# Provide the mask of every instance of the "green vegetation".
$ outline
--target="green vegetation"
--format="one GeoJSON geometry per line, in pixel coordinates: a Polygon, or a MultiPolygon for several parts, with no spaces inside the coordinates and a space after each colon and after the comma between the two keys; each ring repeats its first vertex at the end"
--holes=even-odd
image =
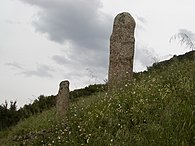
{"type": "Polygon", "coordinates": [[[18,113],[16,109],[17,108],[16,106],[16,102],[12,102],[11,100],[10,105],[9,109],[8,107],[8,103],[9,102],[5,101],[5,104],[0,105],[0,130],[4,129],[4,127],[9,127],[16,124],[19,120],[20,118],[18,113]]]}
{"type": "MultiPolygon", "coordinates": [[[[37,99],[34,100],[32,104],[27,104],[23,107],[18,110],[17,109],[16,101],[14,102],[11,101],[10,103],[10,107],[8,109],[8,103],[6,100],[5,104],[0,105],[0,131],[7,128],[15,125],[21,120],[23,120],[31,116],[36,115],[43,112],[43,111],[48,110],[52,108],[56,105],[56,96],[53,95],[49,96],[40,95],[37,99]]],[[[89,85],[89,86],[82,89],[77,89],[75,90],[70,92],[70,98],[71,102],[73,102],[77,100],[83,96],[87,97],[88,96],[95,94],[93,93],[101,92],[105,91],[107,87],[108,86],[100,84],[96,84],[94,85],[89,85]]]]}
{"type": "Polygon", "coordinates": [[[69,146],[76,145],[95,145],[99,146],[104,145],[111,145],[116,146],[120,145],[137,146],[191,146],[195,145],[195,66],[194,53],[193,51],[182,56],[175,57],[169,61],[158,63],[147,69],[150,71],[135,74],[135,77],[131,84],[112,93],[108,94],[104,92],[96,93],[87,97],[81,97],[72,102],[68,114],[61,120],[57,119],[55,115],[55,108],[48,110],[36,115],[34,115],[20,122],[15,126],[5,131],[0,131],[0,143],[7,145],[65,145],[69,146]],[[188,57],[192,55],[194,57],[188,57]]]}

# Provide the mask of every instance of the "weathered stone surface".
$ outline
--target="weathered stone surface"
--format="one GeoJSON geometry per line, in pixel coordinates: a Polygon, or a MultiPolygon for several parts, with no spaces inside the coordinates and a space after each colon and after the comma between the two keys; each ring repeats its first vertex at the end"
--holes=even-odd
{"type": "Polygon", "coordinates": [[[60,117],[65,115],[68,109],[69,105],[69,81],[65,80],[67,81],[62,81],[59,86],[59,91],[57,95],[57,100],[56,105],[57,111],[57,115],[60,117]]]}
{"type": "Polygon", "coordinates": [[[132,79],[133,73],[133,69],[134,49],[135,39],[134,37],[135,21],[132,16],[129,13],[125,12],[117,15],[114,21],[113,30],[112,34],[110,38],[110,61],[109,66],[108,83],[108,87],[109,91],[114,89],[123,87],[126,84],[132,79]]]}

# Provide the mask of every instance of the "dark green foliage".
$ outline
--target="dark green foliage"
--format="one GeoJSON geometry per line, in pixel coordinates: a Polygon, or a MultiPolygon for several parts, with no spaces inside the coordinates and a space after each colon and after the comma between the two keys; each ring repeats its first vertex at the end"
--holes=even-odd
{"type": "Polygon", "coordinates": [[[190,61],[195,61],[195,51],[192,51],[188,52],[183,55],[176,56],[175,54],[170,60],[168,60],[164,61],[155,63],[150,67],[148,67],[148,71],[153,70],[166,68],[171,65],[172,65],[173,62],[177,61],[181,62],[190,61]]]}
{"type": "MultiPolygon", "coordinates": [[[[52,109],[50,108],[55,107],[56,103],[56,96],[50,95],[52,96],[48,96],[40,95],[37,100],[36,98],[32,104],[24,105],[24,107],[19,109],[19,111],[18,111],[21,116],[21,119],[27,118],[32,115],[34,115],[40,113],[45,110],[52,109]]],[[[77,89],[73,91],[70,92],[70,97],[71,101],[73,101],[78,98],[80,97],[89,96],[93,94],[98,92],[102,92],[106,90],[106,85],[98,84],[94,84],[96,85],[89,85],[89,86],[82,89],[77,89]]]]}
{"type": "Polygon", "coordinates": [[[18,110],[17,109],[16,101],[14,102],[11,101],[10,103],[10,107],[8,109],[8,104],[6,101],[5,104],[0,105],[0,131],[16,124],[21,120],[27,118],[31,116],[42,112],[42,111],[50,109],[55,106],[56,100],[56,96],[48,96],[48,97],[41,95],[31,104],[26,105],[18,110]]]}
{"type": "MultiPolygon", "coordinates": [[[[37,99],[34,100],[32,104],[25,104],[24,107],[23,107],[18,110],[16,108],[16,102],[12,102],[10,103],[10,107],[8,110],[8,105],[6,101],[5,104],[1,106],[0,107],[0,130],[1,130],[14,125],[20,120],[22,120],[31,116],[34,115],[41,113],[46,110],[48,110],[56,106],[56,96],[53,95],[49,96],[40,95],[37,99]]],[[[74,100],[79,98],[80,97],[89,96],[93,94],[98,92],[102,92],[106,90],[106,85],[98,84],[94,84],[96,85],[89,85],[89,86],[82,89],[77,89],[73,91],[70,92],[70,97],[71,101],[75,101],[74,100]]]]}
{"type": "Polygon", "coordinates": [[[101,84],[96,84],[92,85],[89,85],[89,86],[82,89],[77,89],[73,91],[70,92],[70,99],[74,100],[75,99],[79,97],[84,97],[89,96],[95,93],[100,92],[107,91],[107,85],[101,84]]]}
{"type": "Polygon", "coordinates": [[[36,98],[32,104],[24,105],[24,107],[19,109],[18,112],[19,112],[21,116],[21,120],[22,119],[26,118],[32,115],[34,115],[40,113],[45,110],[47,110],[55,106],[56,100],[56,96],[50,95],[52,96],[47,96],[47,97],[43,95],[40,95],[37,100],[36,98]]]}
{"type": "Polygon", "coordinates": [[[17,111],[16,100],[15,102],[11,101],[10,103],[10,107],[8,109],[8,104],[6,100],[5,104],[0,105],[0,130],[1,130],[16,124],[19,120],[20,119],[19,115],[20,116],[18,112],[17,111]]]}

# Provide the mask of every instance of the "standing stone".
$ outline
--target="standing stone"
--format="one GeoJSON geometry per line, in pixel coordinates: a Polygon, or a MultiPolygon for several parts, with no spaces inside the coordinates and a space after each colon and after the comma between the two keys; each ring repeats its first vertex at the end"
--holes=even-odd
{"type": "Polygon", "coordinates": [[[110,38],[110,61],[109,66],[108,83],[108,87],[109,91],[123,87],[132,79],[133,75],[133,68],[134,50],[134,46],[135,40],[134,36],[135,22],[134,18],[128,13],[124,12],[117,15],[114,21],[113,30],[112,34],[110,38]]]}
{"type": "Polygon", "coordinates": [[[57,103],[56,101],[57,114],[60,118],[61,117],[65,115],[68,109],[69,105],[69,81],[65,80],[67,81],[62,81],[59,86],[59,91],[57,95],[57,103]]]}

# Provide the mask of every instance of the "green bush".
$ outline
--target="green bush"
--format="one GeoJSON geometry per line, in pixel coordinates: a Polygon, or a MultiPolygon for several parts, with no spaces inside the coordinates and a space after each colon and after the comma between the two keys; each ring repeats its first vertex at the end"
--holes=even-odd
{"type": "Polygon", "coordinates": [[[20,115],[18,114],[16,105],[16,101],[14,102],[11,101],[10,103],[10,107],[8,109],[8,104],[6,100],[5,104],[0,105],[0,131],[9,127],[16,124],[19,120],[20,119],[20,115]]]}

